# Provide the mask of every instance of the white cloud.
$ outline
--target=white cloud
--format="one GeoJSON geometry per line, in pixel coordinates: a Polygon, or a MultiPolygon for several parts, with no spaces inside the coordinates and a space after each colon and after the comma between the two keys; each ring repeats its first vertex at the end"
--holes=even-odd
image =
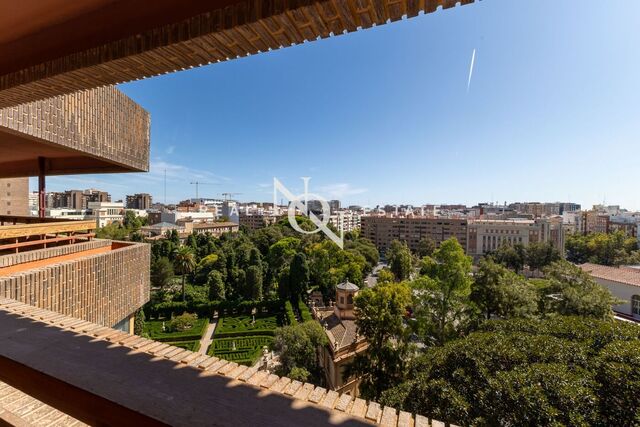
{"type": "Polygon", "coordinates": [[[342,199],[351,196],[362,194],[368,192],[367,188],[354,187],[347,183],[336,183],[318,187],[317,192],[321,195],[333,199],[342,199]]]}
{"type": "Polygon", "coordinates": [[[165,153],[169,155],[173,154],[174,151],[176,147],[173,145],[169,146],[165,151],[165,153]]]}

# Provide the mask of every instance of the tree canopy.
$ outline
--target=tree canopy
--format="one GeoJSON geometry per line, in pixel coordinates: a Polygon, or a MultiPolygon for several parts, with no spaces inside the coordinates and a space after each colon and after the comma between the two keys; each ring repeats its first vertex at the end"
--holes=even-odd
{"type": "Polygon", "coordinates": [[[574,317],[560,317],[547,320],[506,320],[486,322],[479,331],[466,337],[429,350],[413,362],[406,381],[384,393],[381,403],[459,425],[495,426],[526,425],[636,425],[640,418],[640,395],[637,391],[640,384],[640,328],[626,323],[574,317]]]}

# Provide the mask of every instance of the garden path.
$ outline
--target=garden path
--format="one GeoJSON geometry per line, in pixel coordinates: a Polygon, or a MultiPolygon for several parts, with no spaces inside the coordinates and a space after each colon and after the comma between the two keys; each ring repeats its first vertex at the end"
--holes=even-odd
{"type": "Polygon", "coordinates": [[[216,312],[213,318],[210,322],[203,336],[200,341],[200,347],[198,353],[206,355],[209,347],[212,343],[215,330],[217,326],[218,320],[218,313],[216,312]]]}

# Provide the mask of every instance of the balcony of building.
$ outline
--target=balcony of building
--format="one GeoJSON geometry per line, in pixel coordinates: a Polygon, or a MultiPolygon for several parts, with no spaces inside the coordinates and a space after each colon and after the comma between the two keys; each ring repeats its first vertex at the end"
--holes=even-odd
{"type": "Polygon", "coordinates": [[[117,325],[128,330],[133,314],[149,300],[150,291],[149,276],[150,250],[147,244],[95,239],[96,221],[74,221],[45,218],[6,216],[0,216],[0,297],[10,298],[39,308],[51,310],[110,327],[117,325]]]}
{"type": "Polygon", "coordinates": [[[353,426],[378,424],[386,426],[445,426],[436,421],[319,387],[275,375],[265,370],[245,366],[182,349],[11,300],[0,298],[0,421],[16,425],[156,425],[188,426],[211,425],[323,426],[328,425],[353,426]]]}

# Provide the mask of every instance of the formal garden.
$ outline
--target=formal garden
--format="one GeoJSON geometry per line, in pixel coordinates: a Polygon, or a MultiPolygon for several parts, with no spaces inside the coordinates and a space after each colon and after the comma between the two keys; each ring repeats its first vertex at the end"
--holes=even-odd
{"type": "Polygon", "coordinates": [[[199,318],[193,314],[183,314],[173,318],[161,319],[151,319],[146,321],[144,325],[144,333],[151,339],[169,344],[178,347],[193,351],[198,351],[200,347],[200,340],[206,330],[208,323],[208,318],[199,318]]]}
{"type": "Polygon", "coordinates": [[[252,366],[259,360],[265,346],[270,349],[274,341],[275,329],[283,324],[283,313],[262,313],[252,315],[240,314],[235,315],[231,314],[221,317],[217,325],[213,341],[208,351],[209,355],[214,356],[248,366],[252,366]]]}

